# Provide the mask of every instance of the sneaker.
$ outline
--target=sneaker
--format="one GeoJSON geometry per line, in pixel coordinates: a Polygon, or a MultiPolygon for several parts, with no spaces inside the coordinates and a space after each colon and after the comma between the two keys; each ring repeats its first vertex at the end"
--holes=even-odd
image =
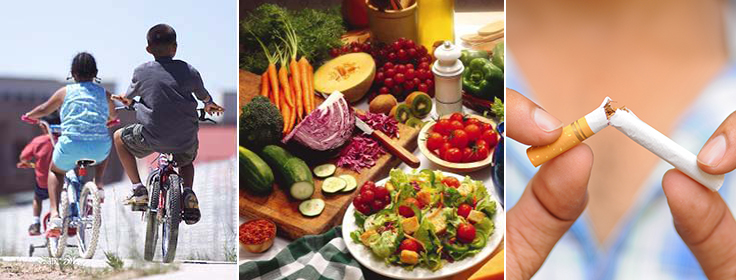
{"type": "Polygon", "coordinates": [[[201,214],[198,205],[198,200],[194,192],[189,188],[185,188],[183,194],[184,209],[183,210],[183,218],[186,224],[190,225],[195,224],[200,220],[201,214]]]}
{"type": "Polygon", "coordinates": [[[133,211],[144,211],[148,203],[148,192],[145,186],[141,185],[131,191],[131,194],[125,198],[124,203],[126,205],[131,205],[133,211]]]}
{"type": "Polygon", "coordinates": [[[51,217],[47,225],[48,226],[46,234],[47,237],[53,237],[55,238],[60,236],[61,234],[62,223],[62,219],[58,217],[51,217]]]}
{"type": "Polygon", "coordinates": [[[28,231],[30,236],[36,236],[40,235],[40,223],[38,222],[30,225],[28,231]]]}

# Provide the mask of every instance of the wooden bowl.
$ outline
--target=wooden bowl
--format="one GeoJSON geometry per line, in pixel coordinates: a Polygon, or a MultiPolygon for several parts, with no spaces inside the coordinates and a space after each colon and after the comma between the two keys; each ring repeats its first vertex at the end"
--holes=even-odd
{"type": "Polygon", "coordinates": [[[241,227],[249,222],[253,222],[257,220],[263,220],[268,222],[274,229],[273,233],[267,239],[262,242],[254,244],[247,244],[241,241],[240,242],[241,246],[242,246],[248,251],[252,253],[261,253],[267,250],[273,245],[276,233],[277,227],[272,221],[264,219],[254,219],[256,220],[247,221],[240,225],[241,227]]]}
{"type": "MultiPolygon", "coordinates": [[[[420,131],[418,139],[418,146],[422,154],[432,162],[440,167],[444,170],[456,173],[469,173],[483,168],[488,166],[492,163],[494,147],[488,147],[491,152],[487,158],[481,161],[466,163],[455,163],[443,160],[429,150],[426,146],[427,135],[436,122],[433,120],[425,124],[420,131]]],[[[498,124],[487,118],[476,115],[468,115],[468,117],[477,119],[484,123],[492,124],[494,127],[498,124]]],[[[441,117],[442,120],[450,117],[449,113],[448,115],[441,117]]]]}

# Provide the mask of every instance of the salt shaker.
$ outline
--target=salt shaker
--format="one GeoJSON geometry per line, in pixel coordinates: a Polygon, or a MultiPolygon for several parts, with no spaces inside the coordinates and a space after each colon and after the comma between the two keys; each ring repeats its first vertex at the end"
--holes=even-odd
{"type": "Polygon", "coordinates": [[[432,68],[435,79],[435,94],[437,115],[441,116],[462,111],[462,84],[461,77],[464,70],[464,66],[459,59],[461,55],[461,50],[450,41],[445,41],[442,46],[437,47],[434,53],[436,60],[432,68]]]}

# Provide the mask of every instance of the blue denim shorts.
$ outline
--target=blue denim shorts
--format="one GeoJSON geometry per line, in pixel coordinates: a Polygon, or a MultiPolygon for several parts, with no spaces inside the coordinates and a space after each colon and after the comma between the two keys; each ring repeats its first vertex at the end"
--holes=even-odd
{"type": "Polygon", "coordinates": [[[54,148],[52,163],[60,170],[66,171],[74,169],[78,160],[85,159],[94,160],[98,164],[107,158],[110,152],[111,146],[111,139],[97,140],[72,140],[62,134],[59,138],[54,148]]]}
{"type": "Polygon", "coordinates": [[[34,189],[34,193],[35,197],[41,200],[44,200],[49,198],[48,189],[46,188],[41,188],[37,183],[34,189]]]}

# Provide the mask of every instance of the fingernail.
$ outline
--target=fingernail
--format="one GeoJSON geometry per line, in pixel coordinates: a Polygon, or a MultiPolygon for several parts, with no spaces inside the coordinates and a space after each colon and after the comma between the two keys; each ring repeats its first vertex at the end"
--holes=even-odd
{"type": "Polygon", "coordinates": [[[533,112],[533,117],[536,124],[540,129],[546,132],[550,132],[562,127],[562,123],[556,118],[547,112],[540,108],[536,108],[534,114],[533,112]]]}
{"type": "Polygon", "coordinates": [[[712,167],[717,166],[722,160],[725,154],[727,148],[726,143],[726,137],[722,134],[707,142],[701,150],[697,157],[700,162],[705,165],[712,167]]]}

